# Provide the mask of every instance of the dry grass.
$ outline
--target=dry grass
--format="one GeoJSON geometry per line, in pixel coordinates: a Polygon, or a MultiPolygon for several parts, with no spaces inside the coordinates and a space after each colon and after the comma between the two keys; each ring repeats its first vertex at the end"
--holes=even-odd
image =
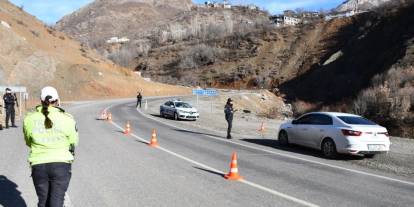
{"type": "Polygon", "coordinates": [[[414,127],[414,66],[408,67],[397,67],[390,70],[386,73],[378,75],[374,78],[372,87],[361,92],[353,104],[353,111],[358,114],[363,115],[387,125],[391,123],[396,126],[397,134],[402,136],[411,137],[414,127]]]}

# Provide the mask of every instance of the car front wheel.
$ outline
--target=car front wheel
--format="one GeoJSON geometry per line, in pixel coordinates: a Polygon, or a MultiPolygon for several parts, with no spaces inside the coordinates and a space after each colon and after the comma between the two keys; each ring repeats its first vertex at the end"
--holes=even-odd
{"type": "Polygon", "coordinates": [[[286,131],[282,131],[279,133],[278,140],[280,145],[284,146],[288,146],[289,144],[288,135],[286,131]]]}
{"type": "Polygon", "coordinates": [[[176,113],[174,113],[174,120],[179,120],[178,114],[176,113]]]}
{"type": "Polygon", "coordinates": [[[331,139],[325,139],[322,144],[322,152],[324,156],[325,157],[329,159],[333,159],[337,157],[337,153],[336,146],[333,140],[331,139]]]}

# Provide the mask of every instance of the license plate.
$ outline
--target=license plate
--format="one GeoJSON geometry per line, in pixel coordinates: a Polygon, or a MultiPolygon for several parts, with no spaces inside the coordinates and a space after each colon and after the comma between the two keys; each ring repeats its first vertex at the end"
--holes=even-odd
{"type": "Polygon", "coordinates": [[[368,150],[373,151],[381,151],[385,150],[385,146],[383,145],[379,145],[371,144],[373,145],[368,145],[368,150]]]}

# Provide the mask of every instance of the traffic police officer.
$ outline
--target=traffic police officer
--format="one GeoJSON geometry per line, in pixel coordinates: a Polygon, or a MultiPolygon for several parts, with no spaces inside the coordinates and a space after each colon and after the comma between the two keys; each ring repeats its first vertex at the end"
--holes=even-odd
{"type": "Polygon", "coordinates": [[[142,96],[141,92],[138,92],[137,98],[137,102],[136,107],[137,108],[139,104],[140,109],[141,108],[142,102],[142,96]]]}
{"type": "Polygon", "coordinates": [[[10,88],[6,88],[6,93],[3,97],[4,104],[6,113],[5,126],[7,128],[9,128],[9,120],[11,120],[11,127],[17,127],[15,124],[15,106],[17,103],[17,107],[18,105],[16,96],[12,94],[12,92],[10,88]]]}
{"type": "Polygon", "coordinates": [[[231,134],[233,118],[233,115],[235,111],[233,108],[233,103],[231,98],[228,98],[227,102],[224,109],[225,117],[226,120],[228,124],[227,135],[227,139],[231,139],[232,138],[231,134]]]}
{"type": "Polygon", "coordinates": [[[29,162],[32,168],[32,177],[34,185],[38,198],[38,207],[63,207],[65,193],[67,190],[71,177],[71,164],[74,159],[74,148],[78,143],[78,133],[76,127],[76,123],[73,117],[62,109],[57,107],[59,98],[58,93],[54,87],[44,87],[41,92],[41,105],[36,107],[34,112],[28,114],[24,120],[23,128],[26,145],[30,148],[29,162]]]}

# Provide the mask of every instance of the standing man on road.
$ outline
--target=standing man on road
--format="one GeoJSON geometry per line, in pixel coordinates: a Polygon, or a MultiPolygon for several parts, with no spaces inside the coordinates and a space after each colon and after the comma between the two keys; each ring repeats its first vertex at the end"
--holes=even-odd
{"type": "Polygon", "coordinates": [[[5,110],[3,110],[3,105],[0,105],[0,130],[3,130],[3,127],[5,127],[4,122],[5,124],[4,120],[5,122],[5,110]]]}
{"type": "Polygon", "coordinates": [[[6,93],[3,97],[4,104],[6,113],[5,126],[7,128],[9,128],[9,118],[11,121],[11,127],[17,127],[15,124],[15,105],[19,106],[17,100],[16,95],[13,95],[11,90],[10,88],[6,88],[6,93]]]}
{"type": "Polygon", "coordinates": [[[141,108],[143,107],[141,107],[142,103],[142,97],[141,92],[138,92],[137,98],[137,102],[136,107],[137,108],[139,104],[140,109],[141,108]]]}
{"type": "Polygon", "coordinates": [[[233,103],[231,98],[228,98],[227,102],[224,108],[225,118],[228,124],[227,135],[227,139],[232,139],[231,132],[232,129],[233,115],[235,111],[233,108],[233,103]]]}
{"type": "Polygon", "coordinates": [[[71,164],[74,160],[74,155],[75,147],[78,143],[78,133],[76,127],[76,123],[72,116],[56,106],[59,100],[58,94],[55,88],[51,87],[44,87],[41,92],[41,104],[35,108],[35,112],[30,113],[25,117],[23,130],[26,144],[30,149],[29,161],[32,168],[32,178],[38,199],[38,207],[63,207],[65,194],[68,188],[71,177],[71,164]]]}

